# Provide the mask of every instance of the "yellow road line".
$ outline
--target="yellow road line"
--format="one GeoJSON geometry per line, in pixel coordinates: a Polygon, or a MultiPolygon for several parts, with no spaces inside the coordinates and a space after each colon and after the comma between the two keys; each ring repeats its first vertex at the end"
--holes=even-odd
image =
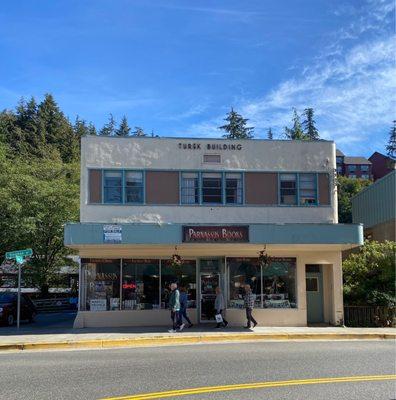
{"type": "Polygon", "coordinates": [[[282,381],[264,382],[216,386],[212,386],[193,388],[175,390],[125,396],[115,397],[109,397],[101,400],[145,400],[166,398],[200,394],[218,392],[223,392],[241,390],[257,389],[299,385],[309,385],[330,383],[351,382],[379,381],[388,380],[396,380],[396,375],[372,375],[368,376],[335,377],[292,380],[282,381]]]}

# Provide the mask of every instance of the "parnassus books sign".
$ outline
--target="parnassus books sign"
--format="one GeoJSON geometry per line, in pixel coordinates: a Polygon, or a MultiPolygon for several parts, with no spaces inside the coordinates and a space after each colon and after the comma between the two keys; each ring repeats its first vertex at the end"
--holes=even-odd
{"type": "Polygon", "coordinates": [[[191,242],[212,243],[221,242],[225,243],[234,242],[249,242],[249,226],[183,226],[183,233],[182,242],[191,242]]]}

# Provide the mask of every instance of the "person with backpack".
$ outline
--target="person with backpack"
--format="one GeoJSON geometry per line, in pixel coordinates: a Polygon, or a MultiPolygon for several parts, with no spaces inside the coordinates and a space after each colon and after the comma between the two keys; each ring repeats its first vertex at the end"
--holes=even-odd
{"type": "Polygon", "coordinates": [[[252,292],[250,285],[246,284],[248,285],[245,285],[244,306],[246,310],[247,325],[243,328],[250,329],[253,322],[253,328],[257,326],[257,322],[252,315],[252,313],[254,306],[256,297],[252,292]]]}
{"type": "Polygon", "coordinates": [[[184,329],[185,325],[183,322],[183,318],[187,321],[188,325],[189,323],[188,328],[191,328],[193,325],[187,314],[188,301],[188,297],[185,286],[181,286],[180,289],[180,301],[179,322],[179,331],[181,331],[184,329]]]}
{"type": "Polygon", "coordinates": [[[180,294],[178,289],[177,288],[177,283],[171,283],[170,287],[171,291],[169,299],[169,308],[171,312],[172,327],[173,328],[168,330],[169,333],[175,333],[177,329],[179,321],[180,303],[180,294]]]}

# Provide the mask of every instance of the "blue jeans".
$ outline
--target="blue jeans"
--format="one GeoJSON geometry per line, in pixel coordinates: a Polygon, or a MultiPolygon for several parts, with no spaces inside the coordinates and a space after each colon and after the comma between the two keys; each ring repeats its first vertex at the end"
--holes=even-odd
{"type": "Polygon", "coordinates": [[[179,312],[179,321],[178,319],[179,327],[183,322],[183,317],[190,325],[192,324],[190,319],[189,318],[187,314],[187,308],[181,308],[179,312]]]}

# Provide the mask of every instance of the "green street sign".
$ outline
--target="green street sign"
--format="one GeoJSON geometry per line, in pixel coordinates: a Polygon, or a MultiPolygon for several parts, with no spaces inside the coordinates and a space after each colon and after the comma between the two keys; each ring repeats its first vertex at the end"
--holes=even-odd
{"type": "Polygon", "coordinates": [[[20,250],[16,251],[8,252],[5,254],[5,258],[8,259],[14,259],[18,262],[20,262],[19,260],[23,259],[24,257],[28,257],[32,255],[33,253],[32,249],[23,249],[25,250],[20,250]]]}

